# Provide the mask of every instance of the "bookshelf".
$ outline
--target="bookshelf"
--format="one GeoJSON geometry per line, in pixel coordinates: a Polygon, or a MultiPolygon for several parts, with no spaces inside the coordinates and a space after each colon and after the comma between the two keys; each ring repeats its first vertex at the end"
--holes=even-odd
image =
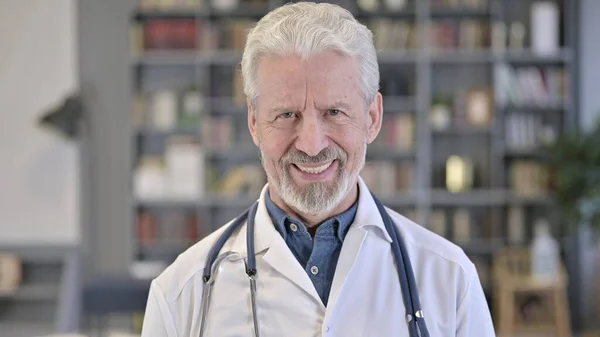
{"type": "MultiPolygon", "coordinates": [[[[552,222],[555,235],[563,240],[566,232],[553,214],[543,167],[539,165],[541,142],[573,128],[577,119],[571,85],[575,71],[574,16],[571,1],[551,0],[558,12],[557,44],[549,53],[536,46],[531,0],[409,0],[401,10],[388,8],[401,1],[377,1],[347,0],[337,1],[373,30],[380,64],[385,123],[379,138],[368,150],[364,178],[389,206],[461,245],[478,266],[483,279],[487,279],[493,254],[506,245],[525,244],[530,240],[533,222],[542,217],[552,222]]],[[[132,118],[132,141],[135,153],[132,182],[135,239],[131,251],[136,259],[171,258],[248,207],[257,196],[265,180],[255,148],[247,131],[245,102],[237,74],[247,25],[281,4],[280,0],[232,1],[240,7],[216,10],[210,0],[164,1],[142,0],[131,16],[132,118]]]]}

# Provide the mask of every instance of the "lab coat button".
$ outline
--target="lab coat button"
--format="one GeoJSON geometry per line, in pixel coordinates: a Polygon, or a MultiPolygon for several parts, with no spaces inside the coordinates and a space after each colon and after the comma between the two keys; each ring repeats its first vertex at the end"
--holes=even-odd
{"type": "Polygon", "coordinates": [[[326,326],[324,330],[326,331],[324,332],[328,332],[329,330],[329,326],[326,326]]]}
{"type": "Polygon", "coordinates": [[[311,268],[311,272],[313,275],[317,275],[319,271],[317,267],[316,266],[312,266],[311,268]]]}

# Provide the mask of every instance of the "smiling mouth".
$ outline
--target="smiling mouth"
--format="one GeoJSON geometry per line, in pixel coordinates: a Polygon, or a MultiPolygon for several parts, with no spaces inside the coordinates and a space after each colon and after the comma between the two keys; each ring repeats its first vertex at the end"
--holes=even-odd
{"type": "Polygon", "coordinates": [[[300,164],[295,164],[293,165],[301,171],[310,174],[319,174],[325,171],[326,170],[333,164],[334,160],[333,160],[319,166],[313,167],[307,166],[303,166],[300,164]]]}

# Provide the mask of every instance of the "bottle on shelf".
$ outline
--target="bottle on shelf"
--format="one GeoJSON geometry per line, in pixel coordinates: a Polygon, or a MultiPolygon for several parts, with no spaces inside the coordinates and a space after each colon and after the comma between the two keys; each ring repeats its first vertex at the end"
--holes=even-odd
{"type": "Polygon", "coordinates": [[[531,248],[531,272],[533,280],[536,282],[544,284],[553,284],[558,281],[560,270],[560,256],[559,245],[555,238],[553,238],[550,232],[550,227],[547,221],[543,219],[536,220],[534,227],[534,236],[531,248]]]}

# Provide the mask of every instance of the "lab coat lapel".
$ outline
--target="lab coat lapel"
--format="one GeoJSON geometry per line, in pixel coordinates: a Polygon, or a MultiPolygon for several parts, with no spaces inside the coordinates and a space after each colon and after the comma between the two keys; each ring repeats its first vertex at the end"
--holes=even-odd
{"type": "Polygon", "coordinates": [[[256,216],[256,229],[257,233],[270,232],[270,242],[260,243],[269,247],[263,258],[266,263],[279,273],[295,284],[311,296],[319,303],[323,304],[312,282],[289,248],[281,235],[276,230],[268,213],[264,200],[266,193],[266,186],[262,193],[256,216]]]}
{"type": "MultiPolygon", "coordinates": [[[[259,204],[255,218],[255,251],[257,255],[265,250],[262,260],[275,270],[314,298],[318,303],[323,304],[312,282],[274,226],[268,213],[264,200],[268,186],[266,184],[260,195],[259,204]]],[[[247,256],[246,244],[247,240],[246,226],[243,226],[235,240],[233,251],[243,252],[247,256]]],[[[260,281],[260,269],[258,272],[258,280],[260,281]]]]}
{"type": "Polygon", "coordinates": [[[323,305],[323,304],[312,282],[306,273],[288,247],[282,237],[278,236],[274,236],[270,246],[264,257],[264,261],[272,267],[276,271],[285,277],[307,293],[316,301],[323,305]]]}
{"type": "Polygon", "coordinates": [[[351,228],[345,238],[339,257],[336,268],[328,301],[328,306],[326,316],[326,320],[333,310],[348,277],[356,261],[368,232],[357,228],[351,228]]]}
{"type": "Polygon", "coordinates": [[[357,212],[353,223],[344,241],[337,264],[328,303],[327,317],[331,314],[349,276],[355,264],[368,235],[378,236],[383,241],[391,242],[391,238],[385,229],[383,222],[376,205],[364,181],[359,177],[358,181],[359,187],[359,195],[357,212]]]}

